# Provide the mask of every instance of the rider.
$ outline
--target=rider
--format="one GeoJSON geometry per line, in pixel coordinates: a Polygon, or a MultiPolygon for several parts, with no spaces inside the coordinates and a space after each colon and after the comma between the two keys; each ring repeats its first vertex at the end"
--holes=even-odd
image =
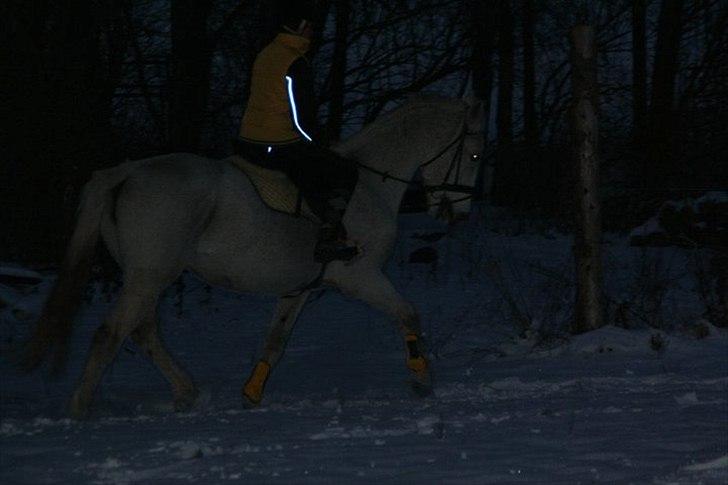
{"type": "Polygon", "coordinates": [[[281,32],[258,54],[253,67],[249,98],[235,146],[236,153],[253,162],[275,169],[284,171],[297,186],[311,209],[323,222],[314,254],[316,261],[351,260],[358,252],[357,247],[347,244],[345,230],[341,221],[343,210],[353,191],[358,175],[355,164],[321,145],[316,119],[317,111],[313,86],[313,75],[310,63],[306,56],[314,33],[312,19],[313,7],[303,0],[288,2],[282,16],[281,32]],[[343,200],[343,207],[334,207],[331,200],[338,198],[343,200]]]}

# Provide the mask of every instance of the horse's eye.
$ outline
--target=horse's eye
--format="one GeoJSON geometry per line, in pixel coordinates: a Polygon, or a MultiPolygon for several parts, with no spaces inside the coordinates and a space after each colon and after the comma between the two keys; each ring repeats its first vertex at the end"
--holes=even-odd
{"type": "Polygon", "coordinates": [[[472,162],[473,161],[478,161],[480,159],[480,155],[478,154],[474,154],[470,156],[472,162]]]}

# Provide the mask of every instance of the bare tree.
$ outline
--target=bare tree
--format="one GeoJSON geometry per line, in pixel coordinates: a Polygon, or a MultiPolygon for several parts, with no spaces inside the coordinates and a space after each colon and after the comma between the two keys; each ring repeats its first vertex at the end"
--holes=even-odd
{"type": "MultiPolygon", "coordinates": [[[[460,20],[462,13],[462,0],[422,0],[413,5],[381,0],[352,0],[352,10],[358,13],[350,18],[349,35],[343,125],[356,125],[370,122],[384,110],[399,102],[410,94],[441,86],[445,90],[454,91],[452,79],[464,80],[467,72],[464,26],[460,20]]],[[[320,99],[322,103],[329,102],[332,93],[322,90],[320,99]]],[[[315,64],[325,63],[332,57],[321,55],[316,57],[315,64]]],[[[322,51],[331,47],[334,39],[323,39],[322,51]]],[[[317,70],[328,73],[328,69],[317,70]]]]}
{"type": "Polygon", "coordinates": [[[598,328],[603,325],[602,267],[600,246],[601,234],[600,202],[598,196],[598,182],[599,160],[597,144],[598,138],[597,110],[598,102],[596,55],[596,42],[593,27],[581,25],[574,28],[571,33],[572,53],[572,84],[573,88],[572,115],[574,160],[577,177],[575,192],[577,206],[576,229],[574,246],[577,274],[577,289],[575,315],[572,327],[573,333],[580,333],[598,328]]]}
{"type": "Polygon", "coordinates": [[[510,0],[498,3],[498,88],[496,122],[497,126],[497,140],[498,148],[494,173],[493,190],[493,201],[497,204],[507,204],[511,203],[515,194],[512,192],[513,184],[513,170],[512,163],[513,151],[513,99],[514,77],[514,21],[510,0]]]}
{"type": "Polygon", "coordinates": [[[652,174],[655,180],[665,183],[672,171],[672,151],[671,134],[673,126],[673,110],[675,95],[676,79],[679,63],[679,51],[682,33],[682,28],[684,0],[663,0],[661,5],[658,23],[654,66],[652,78],[652,91],[650,107],[650,128],[649,161],[650,165],[654,170],[652,174]]]}
{"type": "Polygon", "coordinates": [[[535,8],[533,0],[522,0],[522,27],[523,49],[523,70],[524,74],[523,85],[523,107],[524,129],[524,136],[527,146],[534,147],[538,145],[538,124],[535,103],[535,68],[536,64],[535,59],[534,33],[535,27],[535,8]]]}
{"type": "Polygon", "coordinates": [[[647,45],[646,34],[647,12],[647,0],[634,0],[632,6],[632,85],[633,137],[635,141],[639,142],[643,136],[647,113],[647,45]]]}
{"type": "Polygon", "coordinates": [[[210,86],[211,45],[208,30],[208,22],[213,4],[213,0],[171,0],[171,15],[170,20],[172,44],[171,49],[171,70],[168,125],[169,133],[169,148],[173,150],[194,152],[198,150],[205,116],[210,86]]]}
{"type": "Polygon", "coordinates": [[[348,39],[351,9],[350,0],[339,0],[335,6],[336,14],[335,18],[336,28],[328,85],[328,90],[330,97],[327,123],[326,128],[326,138],[330,141],[340,138],[344,113],[344,106],[346,83],[348,39]]]}
{"type": "Polygon", "coordinates": [[[121,78],[128,40],[127,31],[124,26],[120,0],[91,1],[81,0],[61,5],[45,0],[36,2],[3,2],[0,12],[3,21],[2,38],[3,48],[11,52],[3,56],[2,92],[3,119],[12,121],[4,124],[0,141],[3,151],[3,161],[0,176],[3,197],[9,196],[14,221],[4,224],[0,244],[11,252],[16,244],[25,257],[53,260],[64,240],[75,209],[78,192],[92,171],[117,160],[116,139],[112,124],[113,94],[121,78]]]}
{"type": "Polygon", "coordinates": [[[498,50],[498,103],[497,120],[498,142],[500,147],[507,148],[513,143],[513,95],[514,73],[514,42],[513,37],[514,23],[510,0],[499,2],[498,50]]]}
{"type": "MultiPolygon", "coordinates": [[[[471,46],[470,70],[472,77],[472,84],[473,94],[483,102],[487,120],[490,120],[492,91],[494,87],[494,65],[493,60],[496,44],[496,23],[495,16],[491,14],[496,8],[496,2],[492,0],[481,1],[477,0],[470,0],[466,3],[467,17],[470,21],[468,36],[471,46]]],[[[492,167],[489,156],[483,159],[483,165],[476,183],[478,192],[484,198],[491,193],[492,175],[492,167]]],[[[486,121],[484,137],[487,144],[490,136],[489,130],[490,123],[486,121]]]]}

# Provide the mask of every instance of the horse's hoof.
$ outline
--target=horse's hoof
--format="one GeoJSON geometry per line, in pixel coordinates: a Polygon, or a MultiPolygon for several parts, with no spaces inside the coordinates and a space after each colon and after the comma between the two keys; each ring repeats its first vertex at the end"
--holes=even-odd
{"type": "Polygon", "coordinates": [[[81,403],[77,398],[73,398],[70,404],[68,409],[69,415],[72,419],[80,421],[85,420],[88,416],[89,406],[81,403]]]}
{"type": "Polygon", "coordinates": [[[196,402],[199,392],[195,388],[194,390],[188,391],[179,396],[174,399],[174,412],[188,412],[192,410],[196,402]]]}
{"type": "Polygon", "coordinates": [[[248,396],[244,391],[242,394],[242,402],[243,408],[247,410],[254,409],[260,406],[261,402],[261,400],[257,400],[257,401],[248,396]]]}
{"type": "Polygon", "coordinates": [[[433,387],[431,382],[421,382],[417,380],[412,380],[411,385],[413,392],[419,397],[427,397],[433,395],[433,387]]]}
{"type": "Polygon", "coordinates": [[[84,410],[70,409],[69,412],[69,417],[74,420],[79,421],[83,421],[87,419],[88,417],[88,411],[84,410]]]}
{"type": "Polygon", "coordinates": [[[271,367],[266,361],[260,360],[256,365],[250,377],[243,387],[242,391],[243,405],[244,409],[250,409],[256,407],[261,403],[266,382],[270,373],[271,367]]]}
{"type": "Polygon", "coordinates": [[[433,394],[433,385],[432,378],[429,369],[425,368],[411,372],[411,386],[414,393],[420,397],[427,397],[433,394]]]}

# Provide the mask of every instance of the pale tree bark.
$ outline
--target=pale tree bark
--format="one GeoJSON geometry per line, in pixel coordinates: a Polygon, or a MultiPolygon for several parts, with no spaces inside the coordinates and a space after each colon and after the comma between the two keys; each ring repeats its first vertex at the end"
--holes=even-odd
{"type": "Polygon", "coordinates": [[[575,315],[572,327],[572,333],[581,333],[601,327],[604,323],[602,286],[602,270],[600,244],[601,236],[600,204],[598,196],[598,183],[599,161],[597,144],[598,138],[597,108],[598,100],[596,45],[593,27],[581,25],[574,28],[571,33],[572,86],[573,90],[572,121],[574,160],[576,176],[576,221],[574,250],[576,266],[576,296],[575,315]]]}

